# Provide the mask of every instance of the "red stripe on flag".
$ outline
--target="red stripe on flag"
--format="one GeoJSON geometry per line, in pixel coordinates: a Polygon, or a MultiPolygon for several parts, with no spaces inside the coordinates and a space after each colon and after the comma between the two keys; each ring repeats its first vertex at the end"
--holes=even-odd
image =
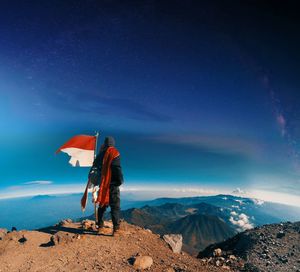
{"type": "Polygon", "coordinates": [[[61,151],[62,149],[67,148],[78,148],[86,150],[95,150],[96,140],[96,136],[82,135],[78,135],[73,137],[60,147],[56,152],[57,153],[61,151]]]}

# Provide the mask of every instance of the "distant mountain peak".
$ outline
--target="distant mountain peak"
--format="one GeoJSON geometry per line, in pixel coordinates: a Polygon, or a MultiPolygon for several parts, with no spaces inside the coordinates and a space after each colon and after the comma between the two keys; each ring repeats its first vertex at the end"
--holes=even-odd
{"type": "Polygon", "coordinates": [[[35,195],[37,196],[34,196],[30,199],[34,200],[39,199],[45,199],[54,198],[57,196],[51,195],[35,195]]]}

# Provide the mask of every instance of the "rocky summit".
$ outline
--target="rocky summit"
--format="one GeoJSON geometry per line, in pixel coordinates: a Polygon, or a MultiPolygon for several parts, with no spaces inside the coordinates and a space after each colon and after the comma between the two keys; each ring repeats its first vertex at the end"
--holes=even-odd
{"type": "Polygon", "coordinates": [[[108,221],[105,222],[105,226],[100,233],[96,230],[93,221],[86,220],[78,223],[74,223],[70,220],[64,220],[57,224],[57,225],[33,231],[20,230],[8,231],[3,228],[0,232],[0,272],[27,271],[107,271],[111,272],[116,271],[120,272],[133,271],[151,271],[162,272],[166,271],[179,272],[197,271],[201,272],[212,271],[223,271],[222,269],[211,265],[204,264],[199,260],[183,252],[179,253],[173,252],[171,248],[160,235],[154,234],[149,230],[123,222],[120,233],[112,236],[112,223],[108,221]]]}
{"type": "Polygon", "coordinates": [[[274,224],[266,225],[242,232],[224,242],[212,245],[208,247],[203,251],[198,254],[198,258],[200,258],[201,262],[218,266],[225,266],[234,270],[241,271],[248,271],[257,272],[262,271],[291,272],[293,271],[300,272],[300,222],[291,223],[290,221],[286,223],[274,224]]]}

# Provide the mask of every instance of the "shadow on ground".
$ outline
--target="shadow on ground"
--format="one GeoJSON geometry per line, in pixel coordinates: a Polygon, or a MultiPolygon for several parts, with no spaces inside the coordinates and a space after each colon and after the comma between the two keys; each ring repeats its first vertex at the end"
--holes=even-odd
{"type": "MultiPolygon", "coordinates": [[[[63,232],[75,234],[80,235],[89,235],[108,236],[112,236],[111,234],[105,233],[98,233],[98,231],[94,230],[88,230],[80,228],[72,227],[68,227],[57,225],[56,226],[52,226],[44,228],[39,229],[35,230],[37,231],[53,235],[61,231],[63,232]]],[[[47,247],[54,246],[54,244],[52,240],[49,241],[49,242],[41,244],[40,247],[47,247]]]]}

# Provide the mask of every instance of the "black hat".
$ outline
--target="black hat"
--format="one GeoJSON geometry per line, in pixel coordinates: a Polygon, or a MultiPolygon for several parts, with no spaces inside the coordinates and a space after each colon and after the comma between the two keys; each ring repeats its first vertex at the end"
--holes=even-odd
{"type": "Polygon", "coordinates": [[[107,146],[115,146],[115,141],[113,137],[111,136],[107,136],[104,141],[104,145],[107,146]]]}

